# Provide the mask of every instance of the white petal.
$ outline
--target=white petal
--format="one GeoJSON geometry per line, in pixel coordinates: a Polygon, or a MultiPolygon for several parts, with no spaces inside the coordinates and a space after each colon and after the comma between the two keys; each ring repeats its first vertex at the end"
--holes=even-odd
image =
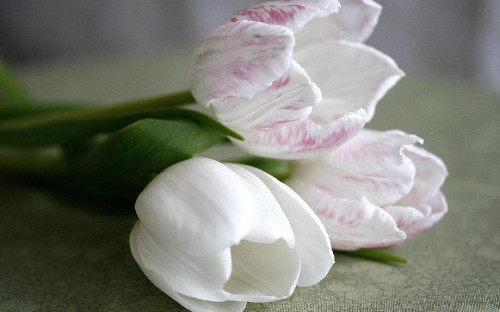
{"type": "Polygon", "coordinates": [[[299,31],[307,23],[317,16],[324,16],[338,11],[340,5],[338,1],[326,0],[314,0],[310,1],[298,0],[290,1],[270,1],[246,8],[237,12],[230,18],[229,22],[235,22],[241,20],[247,20],[260,22],[268,24],[285,26],[289,28],[294,32],[299,31]]]}
{"type": "Polygon", "coordinates": [[[227,96],[234,96],[251,98],[258,92],[271,86],[273,82],[281,77],[290,67],[292,50],[294,43],[293,33],[285,27],[264,24],[256,22],[241,21],[224,25],[218,28],[205,39],[195,51],[191,71],[191,83],[193,95],[199,103],[208,106],[212,99],[227,96]]]}
{"type": "Polygon", "coordinates": [[[303,47],[295,53],[294,58],[307,72],[311,78],[321,89],[323,96],[322,104],[314,107],[312,117],[318,120],[331,120],[346,113],[362,108],[367,112],[369,121],[373,116],[377,103],[386,93],[404,74],[390,57],[372,48],[360,43],[343,42],[317,42],[303,47]]]}
{"type": "Polygon", "coordinates": [[[387,212],[380,208],[369,203],[366,199],[354,200],[339,198],[332,195],[311,185],[296,180],[286,181],[311,207],[316,213],[325,226],[331,240],[334,249],[341,249],[352,250],[360,248],[371,248],[388,246],[402,242],[406,236],[404,232],[398,229],[394,220],[387,212]]]}
{"type": "Polygon", "coordinates": [[[366,118],[366,114],[363,109],[346,115],[327,124],[319,124],[308,119],[289,123],[271,130],[255,131],[241,134],[245,137],[245,141],[232,140],[234,144],[250,153],[265,157],[288,159],[296,159],[314,157],[333,150],[357,134],[363,128],[366,118]]]}
{"type": "Polygon", "coordinates": [[[141,266],[163,278],[154,284],[163,291],[167,293],[172,289],[176,293],[203,300],[218,301],[224,301],[230,299],[230,294],[223,290],[224,285],[230,277],[232,264],[230,250],[228,249],[210,254],[196,256],[182,253],[176,247],[164,242],[157,241],[139,221],[134,227],[130,237],[131,246],[134,257],[141,266]]]}
{"type": "Polygon", "coordinates": [[[285,123],[308,118],[311,112],[311,106],[318,104],[321,100],[321,92],[317,86],[311,82],[307,74],[296,62],[292,61],[292,66],[282,77],[274,82],[271,87],[264,90],[258,93],[251,99],[232,97],[225,97],[212,101],[213,110],[217,119],[222,123],[238,132],[266,130],[278,127],[285,123]]]}
{"type": "Polygon", "coordinates": [[[143,224],[158,240],[167,242],[187,254],[198,255],[211,253],[222,250],[239,243],[244,236],[250,231],[252,225],[250,221],[253,208],[253,195],[238,175],[224,165],[216,161],[204,158],[194,158],[176,164],[168,168],[157,176],[144,190],[139,196],[136,203],[136,211],[143,224]]]}
{"type": "MultiPolygon", "coordinates": [[[[275,242],[280,239],[284,240],[292,250],[295,246],[295,239],[293,230],[285,214],[281,208],[279,203],[272,192],[268,188],[264,182],[259,179],[255,174],[248,170],[249,166],[244,166],[232,164],[225,165],[241,178],[239,179],[244,183],[249,193],[253,195],[251,199],[251,215],[248,216],[246,221],[250,224],[250,229],[243,239],[256,243],[269,244],[275,242]]],[[[231,188],[225,191],[232,191],[231,188]]]]}
{"type": "Polygon", "coordinates": [[[244,311],[246,306],[247,302],[243,301],[234,301],[214,302],[203,300],[201,300],[182,295],[179,295],[179,299],[174,299],[189,310],[191,311],[208,312],[240,312],[244,311]]]}
{"type": "Polygon", "coordinates": [[[447,169],[443,161],[438,157],[422,148],[414,146],[410,146],[403,152],[415,164],[416,170],[415,185],[409,194],[397,204],[406,205],[417,206],[427,202],[429,198],[438,192],[445,180],[448,174],[447,169]]]}
{"type": "Polygon", "coordinates": [[[405,206],[389,206],[385,208],[394,218],[401,229],[405,231],[408,237],[412,237],[430,228],[440,220],[448,210],[447,202],[444,196],[441,192],[437,192],[430,197],[427,202],[415,207],[405,206]]]}
{"type": "Polygon", "coordinates": [[[292,177],[313,185],[326,191],[330,194],[343,198],[357,200],[364,197],[373,205],[380,206],[394,203],[410,192],[414,184],[415,168],[412,162],[400,153],[405,144],[410,144],[419,138],[398,131],[382,132],[371,131],[365,129],[337,150],[321,158],[309,161],[298,161],[295,165],[292,177]]]}
{"type": "Polygon", "coordinates": [[[294,231],[296,239],[296,250],[299,255],[301,264],[301,270],[300,277],[298,281],[298,286],[309,286],[317,283],[327,275],[331,268],[334,262],[333,254],[331,250],[331,245],[325,229],[318,218],[307,204],[290,188],[273,177],[255,168],[249,167],[248,170],[252,172],[260,178],[269,188],[277,199],[288,218],[294,231]]]}
{"type": "Polygon", "coordinates": [[[137,222],[132,231],[130,237],[130,246],[132,254],[141,269],[152,283],[170,297],[186,308],[193,311],[201,311],[205,312],[214,311],[232,311],[236,312],[243,311],[246,305],[246,302],[231,301],[215,302],[197,299],[180,294],[171,287],[168,281],[168,277],[153,269],[149,268],[144,264],[143,259],[138,250],[138,234],[140,230],[140,222],[137,222]]]}
{"type": "Polygon", "coordinates": [[[301,32],[296,35],[297,42],[297,46],[302,46],[312,42],[322,41],[345,40],[356,42],[363,42],[371,35],[377,23],[382,7],[374,1],[368,0],[341,0],[341,8],[339,12],[328,17],[315,19],[306,25],[301,32]]]}
{"type": "Polygon", "coordinates": [[[234,295],[230,297],[233,300],[257,302],[268,302],[289,297],[294,291],[300,271],[300,261],[298,256],[294,249],[290,249],[286,242],[281,240],[268,244],[259,244],[243,240],[240,245],[232,247],[233,274],[223,288],[234,295]]]}
{"type": "Polygon", "coordinates": [[[253,204],[252,215],[248,222],[252,223],[251,230],[238,245],[231,248],[233,267],[232,274],[223,289],[232,294],[230,300],[240,300],[256,302],[267,302],[285,298],[291,295],[295,287],[300,271],[300,262],[295,250],[295,236],[288,219],[274,195],[264,182],[245,166],[230,164],[226,165],[237,174],[246,185],[249,192],[253,194],[253,204]]]}

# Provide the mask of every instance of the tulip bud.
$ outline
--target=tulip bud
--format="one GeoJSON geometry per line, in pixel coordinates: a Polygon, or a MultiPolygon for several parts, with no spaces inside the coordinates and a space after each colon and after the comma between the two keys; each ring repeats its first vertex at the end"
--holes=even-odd
{"type": "Polygon", "coordinates": [[[225,164],[206,158],[194,158],[173,165],[158,175],[139,196],[136,203],[136,210],[139,218],[130,235],[130,243],[133,256],[147,277],[159,288],[186,308],[195,311],[242,311],[248,302],[267,302],[287,298],[292,294],[296,286],[307,286],[315,284],[325,277],[334,262],[330,244],[326,231],[317,217],[302,199],[288,187],[271,176],[253,167],[231,164],[225,164]]]}

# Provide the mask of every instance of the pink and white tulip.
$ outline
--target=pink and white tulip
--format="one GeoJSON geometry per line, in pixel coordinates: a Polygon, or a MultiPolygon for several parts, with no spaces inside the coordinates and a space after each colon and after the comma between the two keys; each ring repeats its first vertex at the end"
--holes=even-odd
{"type": "Polygon", "coordinates": [[[193,311],[242,311],[248,302],[267,302],[287,298],[293,293],[296,286],[309,286],[317,283],[326,276],[334,262],[330,241],[323,225],[306,203],[290,188],[264,172],[248,166],[221,163],[207,158],[194,158],[173,165],[157,176],[137,198],[136,211],[140,219],[134,227],[130,236],[130,244],[133,256],[147,277],[161,290],[185,307],[193,311]]]}
{"type": "Polygon", "coordinates": [[[361,248],[382,247],[400,243],[406,239],[428,229],[441,219],[447,210],[447,202],[440,189],[447,175],[447,171],[442,159],[413,144],[423,141],[416,136],[406,134],[398,130],[383,132],[364,129],[354,138],[333,152],[320,158],[294,162],[292,176],[287,182],[315,211],[327,229],[334,248],[350,250],[361,248]]]}
{"type": "Polygon", "coordinates": [[[237,12],[223,25],[210,34],[195,51],[191,73],[192,92],[197,101],[210,110],[217,120],[244,136],[244,141],[232,140],[237,145],[255,155],[287,159],[309,158],[333,150],[357,134],[372,117],[378,100],[404,75],[391,58],[362,43],[370,34],[375,26],[381,9],[379,5],[369,0],[342,1],[342,8],[337,0],[283,0],[266,2],[237,12]]]}

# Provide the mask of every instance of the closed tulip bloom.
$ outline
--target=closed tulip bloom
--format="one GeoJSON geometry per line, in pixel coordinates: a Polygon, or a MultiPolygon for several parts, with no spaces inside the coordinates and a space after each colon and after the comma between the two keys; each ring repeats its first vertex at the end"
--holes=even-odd
{"type": "Polygon", "coordinates": [[[391,58],[363,43],[376,25],[381,8],[376,2],[356,0],[342,1],[342,9],[338,1],[328,0],[290,1],[270,1],[244,9],[236,13],[223,25],[210,34],[195,51],[191,73],[192,92],[198,103],[208,108],[215,118],[228,127],[243,135],[244,141],[232,140],[236,145],[253,154],[266,157],[293,159],[314,157],[336,148],[357,134],[372,117],[378,100],[404,75],[391,58]]]}
{"type": "Polygon", "coordinates": [[[364,129],[357,136],[335,151],[321,158],[305,161],[298,161],[294,163],[292,176],[287,182],[311,207],[317,214],[325,226],[331,239],[334,248],[351,250],[361,248],[382,247],[400,243],[406,239],[428,229],[441,219],[447,210],[446,200],[440,189],[447,175],[447,170],[442,160],[428,151],[413,144],[423,141],[416,136],[406,134],[400,131],[390,131],[382,132],[364,129]]]}
{"type": "Polygon", "coordinates": [[[139,218],[130,235],[130,243],[133,256],[145,274],[158,288],[185,307],[193,311],[242,311],[248,302],[267,302],[287,298],[292,294],[296,286],[308,286],[317,283],[326,276],[334,262],[330,242],[323,226],[317,217],[302,199],[287,186],[260,170],[246,166],[222,163],[206,158],[193,158],[173,165],[157,176],[144,190],[137,199],[136,210],[139,218]]]}

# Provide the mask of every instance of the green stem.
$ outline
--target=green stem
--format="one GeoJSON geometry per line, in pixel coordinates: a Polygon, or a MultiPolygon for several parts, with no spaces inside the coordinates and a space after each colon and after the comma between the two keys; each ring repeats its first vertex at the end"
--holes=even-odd
{"type": "Polygon", "coordinates": [[[28,146],[32,147],[71,143],[75,139],[82,139],[107,131],[113,131],[142,118],[163,118],[160,116],[175,116],[173,108],[195,102],[189,90],[164,96],[106,106],[90,106],[78,109],[61,111],[10,119],[0,122],[0,145],[15,146],[28,146]]]}
{"type": "Polygon", "coordinates": [[[84,112],[84,117],[101,117],[125,114],[149,109],[168,108],[173,108],[196,102],[190,90],[186,90],[181,92],[155,97],[125,102],[107,106],[97,107],[93,107],[84,112]]]}
{"type": "Polygon", "coordinates": [[[2,175],[13,176],[40,177],[46,178],[63,176],[66,172],[66,168],[62,154],[59,150],[52,149],[38,150],[22,150],[0,149],[0,172],[2,175]]]}
{"type": "Polygon", "coordinates": [[[0,105],[0,123],[4,122],[10,119],[18,118],[22,118],[30,116],[38,116],[46,114],[55,113],[59,113],[65,111],[78,110],[88,108],[89,106],[88,104],[76,103],[66,103],[62,102],[58,103],[54,102],[32,102],[28,105],[0,105]]]}

